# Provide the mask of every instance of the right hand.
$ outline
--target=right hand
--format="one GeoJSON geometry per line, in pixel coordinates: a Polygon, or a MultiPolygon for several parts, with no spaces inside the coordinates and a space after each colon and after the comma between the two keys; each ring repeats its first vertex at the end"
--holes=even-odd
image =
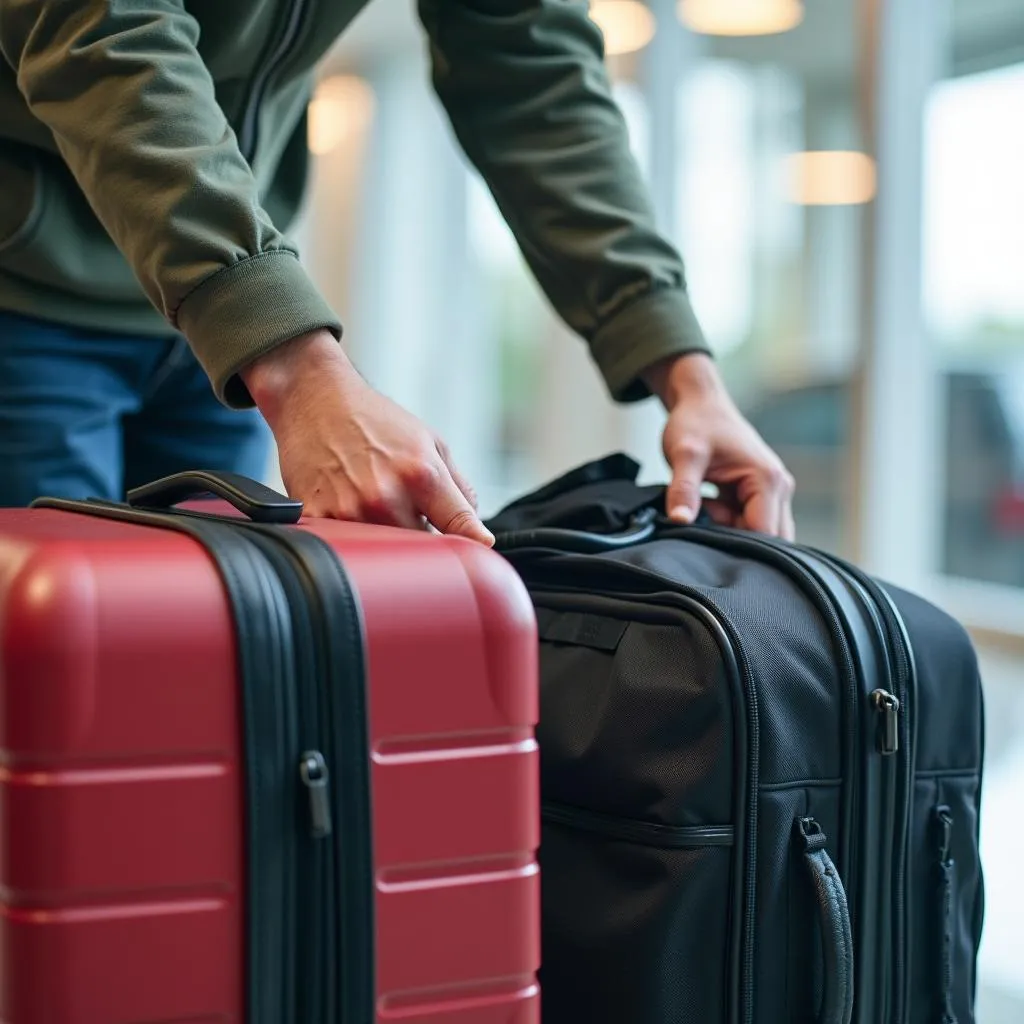
{"type": "Polygon", "coordinates": [[[371,388],[358,374],[333,336],[321,330],[285,343],[241,370],[241,377],[276,438],[283,480],[290,496],[303,502],[306,515],[425,529],[428,523],[441,533],[460,535],[490,546],[495,541],[477,515],[475,493],[454,466],[446,445],[414,416],[371,388]]]}

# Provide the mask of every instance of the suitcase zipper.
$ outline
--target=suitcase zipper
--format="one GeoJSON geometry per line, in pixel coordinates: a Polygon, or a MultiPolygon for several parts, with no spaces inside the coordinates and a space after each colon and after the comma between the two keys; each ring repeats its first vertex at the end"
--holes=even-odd
{"type": "MultiPolygon", "coordinates": [[[[283,1021],[323,1020],[334,1003],[334,976],[329,963],[338,957],[332,929],[338,911],[336,895],[325,872],[329,849],[320,841],[331,834],[329,815],[323,813],[330,794],[327,760],[321,750],[330,751],[330,740],[323,728],[324,717],[319,706],[318,681],[323,671],[300,567],[288,546],[279,544],[260,530],[251,530],[246,535],[273,567],[287,598],[287,611],[293,634],[294,680],[280,688],[284,721],[292,723],[284,748],[286,757],[294,758],[288,768],[293,784],[291,788],[293,805],[289,869],[287,883],[290,893],[286,914],[286,934],[294,937],[287,945],[291,967],[284,972],[290,982],[280,1014],[283,1021]]],[[[249,771],[258,771],[258,765],[249,765],[249,771]]],[[[262,744],[257,739],[257,757],[262,744]]]]}
{"type": "MultiPolygon", "coordinates": [[[[737,883],[734,887],[734,902],[740,909],[741,928],[734,929],[730,959],[738,979],[739,1000],[730,1013],[730,1021],[754,1024],[754,965],[757,858],[757,830],[760,744],[757,694],[750,665],[740,638],[733,624],[714,602],[683,584],[671,581],[653,571],[592,555],[582,556],[581,566],[599,567],[606,580],[609,574],[622,574],[627,580],[647,579],[660,587],[673,586],[672,592],[635,593],[602,589],[569,587],[559,584],[554,592],[533,591],[534,603],[557,607],[566,595],[572,595],[565,603],[577,608],[589,598],[614,601],[617,605],[632,603],[643,607],[660,606],[686,613],[700,620],[715,640],[723,656],[736,701],[743,705],[744,735],[737,736],[738,760],[746,753],[747,775],[739,792],[737,818],[743,825],[742,841],[733,841],[741,852],[737,862],[737,883]]],[[[519,571],[525,580],[526,574],[520,567],[519,571]]]]}
{"type": "Polygon", "coordinates": [[[374,906],[375,884],[372,856],[368,726],[363,628],[358,604],[345,572],[333,550],[322,540],[304,531],[241,521],[240,527],[276,542],[295,566],[302,594],[296,602],[310,609],[311,647],[316,653],[316,667],[303,696],[304,708],[319,719],[325,754],[315,749],[302,754],[298,766],[307,794],[307,831],[314,844],[318,831],[333,837],[323,861],[314,860],[302,906],[311,914],[304,963],[311,989],[309,1012],[302,1019],[365,1022],[373,1021],[376,991],[374,956],[374,906]],[[346,785],[329,785],[328,763],[346,785]]]}
{"type": "Polygon", "coordinates": [[[563,803],[544,801],[541,810],[542,822],[600,836],[607,839],[672,850],[718,846],[733,846],[735,829],[730,825],[707,825],[677,826],[628,818],[590,810],[563,803]]]}

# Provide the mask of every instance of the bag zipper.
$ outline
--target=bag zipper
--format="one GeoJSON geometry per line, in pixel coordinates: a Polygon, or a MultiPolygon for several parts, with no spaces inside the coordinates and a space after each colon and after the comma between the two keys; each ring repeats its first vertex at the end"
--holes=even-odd
{"type": "Polygon", "coordinates": [[[934,816],[938,829],[938,864],[940,875],[939,903],[941,911],[940,928],[941,956],[941,986],[940,995],[942,1002],[941,1024],[958,1024],[952,1002],[953,986],[953,935],[955,862],[951,855],[951,844],[954,821],[950,808],[945,804],[935,808],[934,816]]]}
{"type": "Polygon", "coordinates": [[[533,590],[534,604],[577,609],[585,607],[588,599],[607,600],[646,607],[659,606],[683,612],[699,619],[715,640],[721,652],[736,701],[743,705],[736,721],[743,721],[745,735],[737,736],[738,760],[746,753],[747,775],[737,787],[737,821],[742,822],[742,839],[734,842],[740,851],[737,863],[734,903],[741,909],[737,917],[741,925],[732,936],[731,962],[738,977],[739,1002],[731,1008],[730,1020],[742,1024],[754,1024],[754,974],[759,766],[759,721],[757,695],[750,664],[738,633],[729,619],[715,603],[698,592],[647,569],[592,555],[570,557],[582,567],[599,568],[606,578],[611,573],[624,576],[627,580],[647,579],[662,588],[669,584],[674,590],[639,593],[590,588],[568,587],[560,583],[551,591],[533,590]]]}
{"type": "Polygon", "coordinates": [[[663,849],[675,850],[716,846],[733,846],[735,829],[730,825],[706,825],[676,826],[608,814],[558,802],[544,801],[541,810],[541,819],[545,823],[600,836],[604,838],[663,849]]]}
{"type": "Polygon", "coordinates": [[[869,594],[884,623],[890,653],[894,659],[895,692],[892,713],[896,716],[896,747],[890,771],[892,826],[893,881],[891,890],[894,913],[893,985],[896,993],[891,1004],[891,1024],[900,1024],[909,1019],[910,1010],[906,966],[908,962],[909,932],[906,913],[909,865],[909,827],[916,746],[914,732],[913,703],[916,696],[916,672],[910,639],[906,627],[891,598],[879,584],[859,568],[836,556],[814,551],[813,553],[853,579],[869,594]]]}
{"type": "MultiPolygon", "coordinates": [[[[876,748],[883,760],[879,766],[884,774],[884,797],[883,826],[880,844],[881,864],[890,866],[889,878],[880,877],[881,906],[894,906],[896,938],[889,949],[888,934],[862,938],[874,948],[879,959],[880,998],[882,1008],[888,1004],[890,1024],[902,1024],[905,998],[906,929],[905,920],[906,862],[905,842],[897,843],[897,823],[907,819],[909,789],[901,807],[898,792],[897,764],[888,765],[889,756],[902,750],[905,759],[911,756],[909,740],[900,745],[901,718],[899,712],[906,699],[906,668],[910,665],[909,644],[904,631],[893,628],[891,621],[895,616],[891,601],[871,578],[855,567],[827,553],[808,548],[805,553],[821,560],[849,584],[867,611],[881,646],[894,694],[884,687],[876,688],[868,697],[877,716],[876,748]]],[[[837,624],[842,620],[828,589],[802,560],[800,550],[762,536],[715,533],[697,528],[688,528],[685,539],[714,538],[710,546],[756,548],[774,555],[772,561],[788,563],[796,572],[824,594],[831,612],[830,618],[837,624]]],[[[852,735],[856,737],[862,697],[857,678],[853,675],[855,694],[852,735]]],[[[859,796],[856,788],[859,772],[847,762],[854,808],[859,796]]],[[[859,742],[854,739],[853,754],[860,750],[859,742]]],[[[854,877],[849,888],[856,892],[857,882],[854,877]]],[[[677,529],[674,535],[685,536],[677,529]]]]}
{"type": "Polygon", "coordinates": [[[259,114],[271,76],[285,63],[297,41],[309,0],[288,0],[284,14],[283,23],[277,43],[273,45],[274,38],[278,33],[278,25],[273,28],[269,47],[259,68],[253,77],[242,115],[238,136],[240,152],[250,165],[256,156],[259,133],[259,114]]]}

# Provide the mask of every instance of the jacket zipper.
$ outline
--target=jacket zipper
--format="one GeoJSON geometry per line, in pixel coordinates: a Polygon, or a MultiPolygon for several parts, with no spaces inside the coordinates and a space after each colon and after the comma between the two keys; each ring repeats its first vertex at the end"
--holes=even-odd
{"type": "MultiPolygon", "coordinates": [[[[259,114],[271,77],[283,65],[297,41],[309,0],[287,0],[284,16],[284,24],[276,45],[269,49],[253,77],[245,105],[238,134],[239,147],[245,160],[251,164],[255,157],[259,139],[259,114]]],[[[274,34],[278,31],[275,25],[274,34]]]]}
{"type": "Polygon", "coordinates": [[[732,846],[734,841],[734,828],[728,825],[710,826],[676,826],[628,818],[590,810],[562,803],[544,801],[541,810],[542,822],[596,835],[609,839],[658,848],[674,850],[718,846],[732,846]]]}
{"type": "Polygon", "coordinates": [[[751,668],[739,635],[730,620],[714,602],[683,584],[670,580],[652,571],[592,555],[581,556],[583,565],[599,565],[605,573],[611,571],[625,575],[628,580],[646,579],[657,583],[659,587],[672,586],[673,592],[658,591],[651,594],[569,587],[559,584],[553,594],[536,588],[533,594],[535,603],[556,606],[559,596],[576,595],[565,604],[578,607],[581,599],[593,598],[681,610],[699,618],[717,642],[727,663],[727,670],[738,701],[745,693],[745,736],[738,739],[741,757],[745,745],[747,769],[737,820],[743,823],[743,843],[736,843],[742,853],[738,861],[739,890],[733,894],[741,909],[741,928],[734,932],[731,960],[739,966],[739,1000],[729,1019],[746,1024],[752,1024],[754,1017],[754,973],[759,765],[759,719],[756,689],[751,668]]]}

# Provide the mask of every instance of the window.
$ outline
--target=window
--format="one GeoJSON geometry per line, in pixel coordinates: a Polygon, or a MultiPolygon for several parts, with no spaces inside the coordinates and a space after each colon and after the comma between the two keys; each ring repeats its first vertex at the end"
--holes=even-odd
{"type": "Polygon", "coordinates": [[[1024,62],[1018,65],[943,81],[933,89],[926,115],[924,289],[925,316],[929,331],[939,353],[945,420],[944,475],[941,570],[949,575],[1024,588],[1024,261],[1020,244],[1024,234],[1024,133],[1010,128],[1024,119],[1024,62]]]}

